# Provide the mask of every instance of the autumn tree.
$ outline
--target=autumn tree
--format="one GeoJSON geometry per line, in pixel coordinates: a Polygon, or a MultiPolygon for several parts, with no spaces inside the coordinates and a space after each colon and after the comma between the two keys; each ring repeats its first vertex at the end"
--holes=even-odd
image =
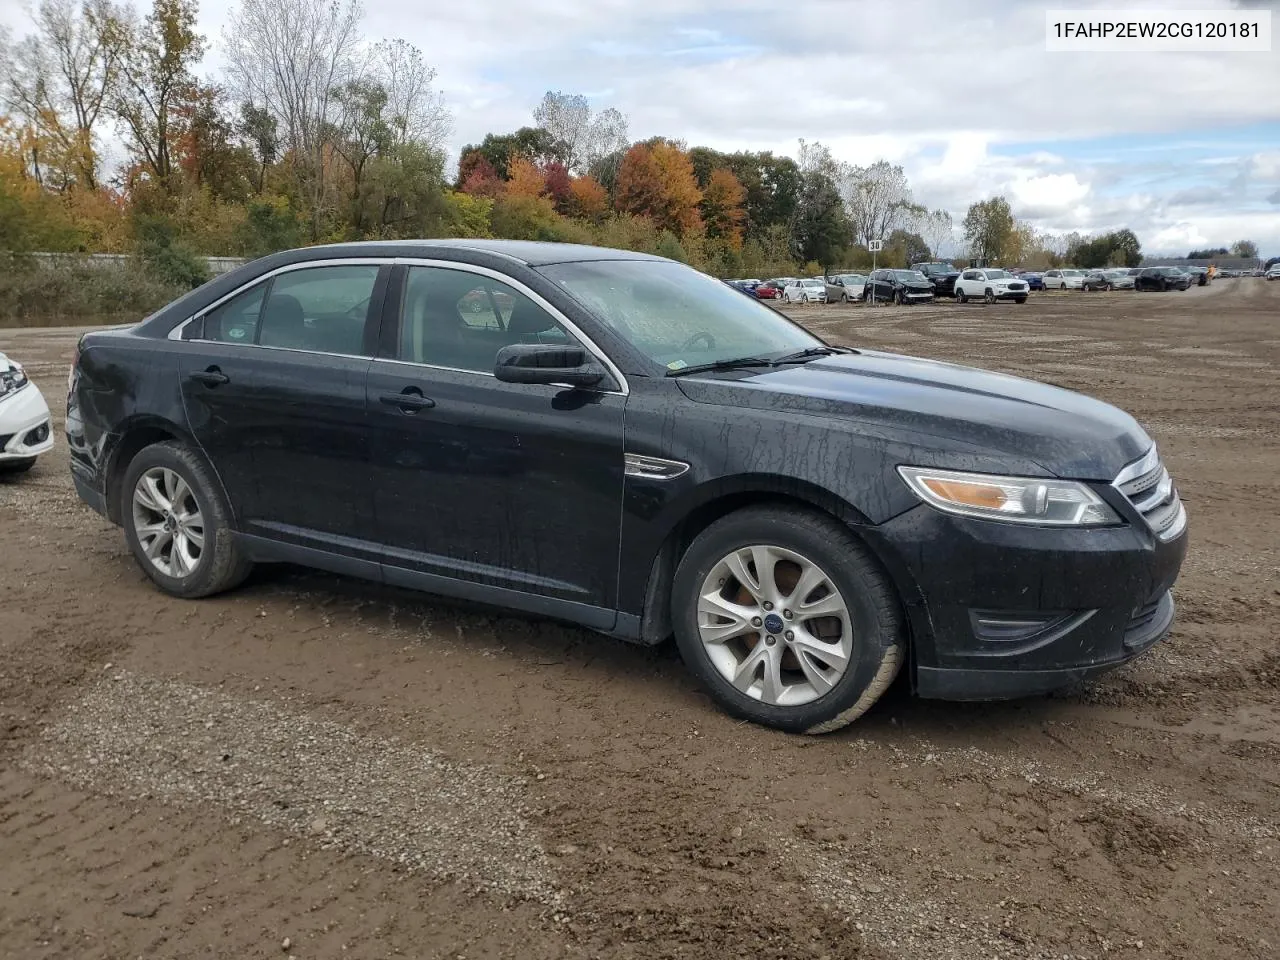
{"type": "Polygon", "coordinates": [[[0,44],[0,102],[34,132],[34,143],[44,148],[25,158],[37,181],[61,190],[75,183],[91,190],[98,187],[98,157],[95,145],[95,133],[114,85],[125,40],[120,29],[123,12],[109,0],[43,0],[34,12],[34,31],[16,44],[0,44]]]}
{"type": "Polygon", "coordinates": [[[217,86],[196,86],[184,101],[176,105],[174,119],[177,132],[174,151],[174,162],[196,187],[207,189],[215,199],[246,200],[257,164],[251,150],[238,142],[236,126],[225,110],[225,93],[217,86]]]}
{"type": "Polygon", "coordinates": [[[618,210],[648,217],[660,229],[666,229],[679,238],[700,224],[699,206],[702,196],[687,155],[675,144],[660,140],[651,144],[637,144],[628,150],[619,169],[616,202],[618,210]]]}
{"type": "Polygon", "coordinates": [[[570,183],[570,199],[568,203],[568,211],[571,216],[598,223],[608,212],[609,198],[607,190],[596,180],[590,176],[574,177],[570,183]]]}
{"type": "Polygon", "coordinates": [[[565,165],[557,161],[552,161],[544,165],[542,171],[545,184],[545,192],[551,199],[557,211],[562,214],[569,214],[571,207],[572,195],[572,180],[569,172],[565,165]]]}
{"type": "Polygon", "coordinates": [[[504,193],[511,197],[540,197],[546,193],[546,180],[544,174],[532,160],[522,156],[516,156],[511,159],[508,168],[509,174],[504,193]]]}
{"type": "Polygon", "coordinates": [[[503,181],[487,157],[476,148],[462,154],[459,163],[457,182],[457,190],[472,196],[494,198],[502,192],[503,181]]]}
{"type": "Polygon", "coordinates": [[[746,192],[736,176],[727,169],[717,169],[710,174],[703,190],[701,212],[708,238],[724,240],[733,250],[741,249],[743,240],[743,223],[745,216],[743,208],[746,192]]]}

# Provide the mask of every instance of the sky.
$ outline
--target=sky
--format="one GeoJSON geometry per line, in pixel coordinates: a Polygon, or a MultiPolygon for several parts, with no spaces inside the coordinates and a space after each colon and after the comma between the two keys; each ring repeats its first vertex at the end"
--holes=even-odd
{"type": "MultiPolygon", "coordinates": [[[[1127,226],[1137,233],[1146,253],[1170,254],[1252,238],[1266,255],[1280,255],[1280,43],[1267,53],[1046,53],[1046,8],[1270,9],[1280,38],[1280,0],[1162,0],[1158,3],[1012,0],[788,0],[428,0],[365,0],[364,30],[370,40],[398,36],[422,48],[454,117],[449,149],[532,123],[532,111],[548,89],[587,95],[596,110],[614,106],[628,116],[633,141],[658,135],[724,150],[768,150],[796,157],[799,139],[822,141],[838,159],[865,164],[882,158],[904,166],[918,203],[949,210],[958,224],[970,203],[999,193],[1008,198],[1016,214],[1051,232],[1095,232],[1127,226]]],[[[236,0],[202,0],[199,25],[214,43],[202,70],[216,76],[222,27],[236,0]]],[[[25,0],[0,0],[0,23],[19,35],[26,31],[25,0]]]]}

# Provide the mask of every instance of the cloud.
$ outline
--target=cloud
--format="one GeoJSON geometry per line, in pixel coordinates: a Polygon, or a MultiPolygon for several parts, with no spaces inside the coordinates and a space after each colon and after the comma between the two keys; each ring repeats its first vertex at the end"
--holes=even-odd
{"type": "Polygon", "coordinates": [[[1275,191],[1268,195],[1267,199],[1269,203],[1280,205],[1280,188],[1277,188],[1275,191]]]}

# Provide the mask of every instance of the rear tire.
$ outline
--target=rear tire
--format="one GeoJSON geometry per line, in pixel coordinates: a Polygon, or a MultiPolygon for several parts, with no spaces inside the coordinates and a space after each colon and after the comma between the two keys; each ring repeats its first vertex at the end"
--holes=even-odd
{"type": "Polygon", "coordinates": [[[143,448],[128,465],[121,488],[121,516],[128,544],[142,570],[165,592],[181,598],[199,598],[226,591],[242,583],[253,567],[234,540],[230,509],[207,461],[183,443],[170,441],[143,448]]]}
{"type": "Polygon", "coordinates": [[[804,509],[766,506],[742,509],[715,522],[694,540],[679,563],[673,584],[672,617],[677,643],[685,663],[723,709],[734,716],[791,732],[815,734],[838,730],[865,712],[892,682],[906,656],[905,630],[896,591],[864,545],[845,527],[830,517],[804,509]],[[803,605],[840,612],[805,618],[803,605]],[[755,557],[771,564],[772,576],[760,576],[755,557]],[[756,582],[738,581],[734,568],[756,582]],[[806,581],[810,584],[804,597],[796,596],[806,581]]]}
{"type": "Polygon", "coordinates": [[[29,457],[27,458],[17,459],[0,462],[0,475],[5,474],[15,475],[24,473],[30,470],[36,463],[37,457],[29,457]]]}

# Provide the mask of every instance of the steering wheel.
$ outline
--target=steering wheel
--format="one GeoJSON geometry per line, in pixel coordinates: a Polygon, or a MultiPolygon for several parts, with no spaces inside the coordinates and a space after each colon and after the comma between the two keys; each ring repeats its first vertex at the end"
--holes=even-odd
{"type": "Polygon", "coordinates": [[[688,338],[681,347],[681,351],[687,351],[700,341],[705,342],[707,350],[711,350],[716,348],[716,341],[712,335],[705,331],[699,331],[688,338]]]}

